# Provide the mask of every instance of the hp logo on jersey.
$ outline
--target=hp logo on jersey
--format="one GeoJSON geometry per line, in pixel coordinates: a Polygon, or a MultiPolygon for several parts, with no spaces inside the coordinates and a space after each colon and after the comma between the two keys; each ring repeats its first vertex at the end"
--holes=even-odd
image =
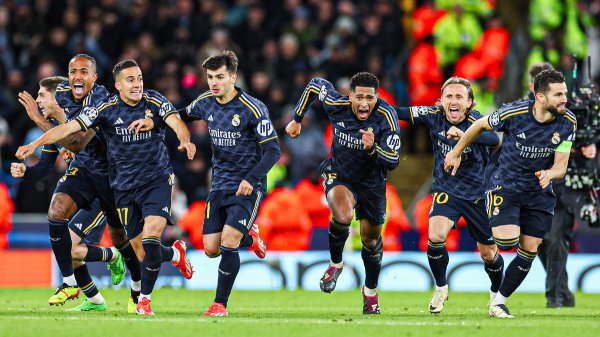
{"type": "Polygon", "coordinates": [[[269,120],[262,120],[257,126],[257,132],[263,137],[265,137],[273,133],[273,126],[269,120]]]}
{"type": "Polygon", "coordinates": [[[395,134],[388,136],[388,137],[386,141],[388,147],[393,150],[396,151],[400,148],[401,144],[401,142],[400,137],[396,134],[395,134]]]}
{"type": "Polygon", "coordinates": [[[164,102],[161,106],[159,112],[159,116],[163,117],[169,112],[175,110],[171,103],[169,102],[164,102]]]}

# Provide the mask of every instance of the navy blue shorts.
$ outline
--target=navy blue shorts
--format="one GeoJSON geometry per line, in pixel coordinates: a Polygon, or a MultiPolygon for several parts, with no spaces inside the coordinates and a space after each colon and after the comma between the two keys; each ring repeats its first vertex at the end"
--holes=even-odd
{"type": "MultiPolygon", "coordinates": [[[[107,224],[107,220],[104,212],[101,208],[99,199],[95,199],[90,206],[90,210],[81,209],[70,219],[68,226],[75,234],[81,238],[81,243],[95,245],[99,245],[105,230],[107,224]]],[[[133,237],[128,235],[129,239],[135,238],[134,237],[133,237]]]]}
{"type": "Polygon", "coordinates": [[[115,190],[115,196],[118,214],[128,233],[128,237],[133,238],[137,237],[143,230],[144,219],[149,216],[160,216],[166,219],[168,225],[174,225],[171,215],[171,206],[172,190],[174,182],[174,174],[164,176],[160,177],[146,184],[130,190],[115,190]]]}
{"type": "Polygon", "coordinates": [[[108,176],[93,174],[84,168],[74,167],[69,167],[64,176],[59,181],[55,189],[54,193],[64,193],[70,196],[75,202],[79,210],[85,210],[92,211],[94,201],[98,199],[100,207],[104,212],[109,225],[116,228],[123,228],[116,210],[115,198],[113,189],[111,189],[108,176]]]}
{"type": "Polygon", "coordinates": [[[250,195],[245,195],[235,196],[236,190],[217,190],[209,193],[205,210],[205,215],[203,227],[203,234],[212,234],[222,232],[225,224],[235,228],[244,234],[248,233],[256,218],[264,193],[263,191],[258,191],[254,190],[250,195]]]}
{"type": "Polygon", "coordinates": [[[433,203],[430,212],[430,218],[434,216],[442,216],[447,218],[454,222],[454,229],[461,216],[466,220],[470,236],[477,242],[486,245],[491,245],[495,244],[493,239],[486,208],[484,201],[480,199],[472,201],[461,199],[444,192],[433,192],[433,203]]]}
{"type": "Polygon", "coordinates": [[[100,206],[100,201],[96,198],[91,205],[90,210],[80,209],[71,219],[68,226],[74,233],[82,239],[80,243],[98,245],[100,242],[104,232],[107,222],[105,215],[100,206]]]}
{"type": "Polygon", "coordinates": [[[355,216],[357,220],[365,219],[369,221],[371,225],[378,226],[384,223],[386,215],[386,194],[385,183],[382,186],[369,188],[355,186],[338,178],[336,172],[323,172],[322,175],[324,179],[323,183],[326,195],[334,186],[342,185],[346,187],[353,195],[356,202],[355,209],[355,216]]]}
{"type": "Polygon", "coordinates": [[[491,227],[514,224],[520,226],[522,234],[538,238],[543,238],[545,234],[550,231],[556,203],[556,197],[551,188],[544,192],[526,193],[516,193],[501,189],[486,192],[486,205],[491,227]]]}

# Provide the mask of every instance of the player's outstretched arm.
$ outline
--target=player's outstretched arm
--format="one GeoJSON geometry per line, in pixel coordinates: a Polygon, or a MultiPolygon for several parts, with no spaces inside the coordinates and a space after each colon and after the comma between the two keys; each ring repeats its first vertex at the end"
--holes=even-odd
{"type": "Polygon", "coordinates": [[[42,145],[55,143],[69,135],[81,131],[81,125],[75,120],[71,121],[71,122],[57,126],[58,127],[53,128],[45,133],[40,137],[29,144],[24,146],[19,147],[16,153],[16,157],[21,160],[29,156],[33,153],[36,148],[42,145]]]}
{"type": "Polygon", "coordinates": [[[455,175],[460,165],[461,159],[461,155],[465,148],[474,142],[475,139],[483,132],[487,130],[492,130],[487,118],[481,118],[471,125],[457,143],[454,147],[446,156],[444,162],[444,169],[447,173],[452,167],[452,175],[455,175]]]}
{"type": "Polygon", "coordinates": [[[59,151],[53,145],[49,145],[50,148],[46,148],[49,146],[44,146],[40,159],[35,165],[28,167],[22,163],[11,163],[11,175],[16,178],[21,178],[25,180],[34,180],[42,178],[47,176],[51,171],[54,166],[59,153],[59,151]]]}
{"type": "Polygon", "coordinates": [[[178,114],[175,113],[168,116],[165,122],[169,127],[173,129],[177,136],[181,144],[178,146],[178,150],[182,152],[187,152],[187,156],[189,160],[193,160],[196,150],[195,144],[191,143],[190,138],[190,133],[186,125],[181,119],[178,114]]]}

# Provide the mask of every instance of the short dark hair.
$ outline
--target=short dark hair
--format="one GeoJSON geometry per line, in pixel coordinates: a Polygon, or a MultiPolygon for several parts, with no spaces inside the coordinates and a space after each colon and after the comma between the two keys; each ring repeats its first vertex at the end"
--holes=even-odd
{"type": "Polygon", "coordinates": [[[82,53],[74,55],[69,62],[70,63],[76,59],[79,58],[83,58],[89,60],[92,64],[94,69],[96,69],[97,64],[95,58],[87,54],[82,53]]]}
{"type": "Polygon", "coordinates": [[[114,66],[113,71],[112,70],[114,80],[116,81],[118,76],[122,70],[133,67],[139,67],[139,66],[135,60],[131,59],[127,59],[118,63],[114,66]]]}
{"type": "Polygon", "coordinates": [[[539,63],[535,63],[530,67],[529,72],[529,82],[533,83],[536,76],[540,73],[545,70],[551,70],[555,68],[548,62],[537,62],[539,63]]]}
{"type": "Polygon", "coordinates": [[[39,81],[39,86],[44,88],[51,93],[54,94],[59,84],[64,81],[68,81],[69,80],[65,77],[59,76],[54,76],[50,77],[47,77],[39,81]]]}
{"type": "Polygon", "coordinates": [[[534,82],[534,93],[541,93],[545,95],[547,94],[550,88],[550,83],[561,83],[566,82],[565,78],[562,72],[552,69],[550,70],[545,70],[541,72],[535,77],[534,82]]]}
{"type": "Polygon", "coordinates": [[[357,86],[370,88],[374,88],[376,94],[379,86],[379,81],[377,77],[373,74],[368,72],[360,72],[351,77],[350,82],[350,90],[354,92],[357,86]]]}
{"type": "Polygon", "coordinates": [[[216,70],[222,67],[222,66],[226,66],[227,71],[231,76],[237,72],[238,63],[238,59],[236,55],[233,51],[225,50],[217,54],[208,58],[203,62],[202,67],[208,70],[216,70]]]}

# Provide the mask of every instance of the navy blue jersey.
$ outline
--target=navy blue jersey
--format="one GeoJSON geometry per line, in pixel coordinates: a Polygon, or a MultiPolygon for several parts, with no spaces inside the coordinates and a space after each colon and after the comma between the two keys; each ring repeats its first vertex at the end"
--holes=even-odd
{"type": "Polygon", "coordinates": [[[145,90],[142,99],[134,106],[130,106],[121,100],[118,93],[107,98],[96,107],[85,107],[83,112],[75,119],[81,126],[84,131],[97,126],[103,131],[108,143],[108,160],[110,164],[110,177],[111,187],[118,190],[128,190],[138,187],[155,179],[172,173],[166,146],[164,142],[166,124],[161,123],[150,131],[136,134],[128,130],[128,126],[136,120],[159,115],[164,120],[176,111],[170,102],[155,90],[145,90]]]}
{"type": "Polygon", "coordinates": [[[48,175],[54,166],[57,157],[59,153],[59,149],[57,148],[56,144],[47,144],[42,147],[42,152],[41,156],[39,160],[35,165],[27,167],[27,168],[24,174],[23,179],[28,180],[34,180],[42,178],[48,175]]]}
{"type": "Polygon", "coordinates": [[[464,132],[478,119],[483,117],[478,111],[471,111],[465,119],[456,125],[449,122],[440,106],[417,106],[408,108],[397,108],[400,119],[410,121],[414,124],[423,124],[428,128],[432,142],[434,156],[433,187],[435,191],[445,192],[463,200],[476,200],[483,197],[484,189],[484,171],[488,161],[489,151],[488,146],[496,146],[499,142],[498,136],[492,131],[485,132],[472,144],[465,149],[462,155],[460,168],[455,176],[445,172],[444,167],[444,160],[447,154],[456,144],[459,140],[452,140],[447,138],[446,132],[453,126],[464,132]]]}
{"type": "Polygon", "coordinates": [[[397,115],[395,109],[382,99],[378,100],[368,118],[363,121],[357,119],[352,110],[349,98],[338,93],[329,81],[319,78],[313,78],[304,91],[295,108],[294,120],[301,122],[305,113],[317,97],[322,102],[333,128],[333,142],[331,148],[331,157],[328,161],[341,179],[356,185],[368,187],[380,186],[385,183],[388,170],[393,170],[399,164],[400,132],[397,115]],[[368,151],[363,150],[361,129],[365,131],[371,130],[375,136],[374,148],[368,151]]]}
{"type": "MultiPolygon", "coordinates": [[[[95,83],[90,92],[80,103],[75,101],[68,81],[64,81],[59,84],[56,90],[55,97],[60,107],[64,109],[67,121],[70,121],[78,117],[84,107],[91,107],[96,106],[109,95],[105,87],[95,83]]],[[[100,130],[96,130],[96,134],[89,142],[75,157],[71,165],[78,167],[82,167],[93,173],[100,175],[108,175],[108,171],[109,167],[107,157],[106,139],[100,130]]]]}
{"type": "Polygon", "coordinates": [[[540,123],[534,117],[532,108],[535,101],[525,100],[520,100],[503,106],[488,117],[488,121],[494,130],[504,131],[503,142],[500,154],[491,174],[491,185],[493,189],[498,186],[518,192],[531,192],[540,191],[539,179],[535,176],[535,172],[552,168],[554,161],[554,153],[563,141],[575,141],[576,119],[573,113],[568,110],[564,116],[558,116],[548,123],[540,123]]]}
{"type": "Polygon", "coordinates": [[[212,161],[212,181],[211,190],[237,190],[242,180],[246,180],[256,189],[264,192],[266,188],[266,172],[256,175],[254,172],[263,155],[263,148],[275,147],[279,153],[279,146],[276,133],[270,119],[267,107],[257,99],[237,88],[238,94],[230,101],[223,104],[219,103],[210,91],[203,93],[184,110],[188,119],[197,120],[201,119],[207,122],[211,140],[213,156],[212,161]]]}

